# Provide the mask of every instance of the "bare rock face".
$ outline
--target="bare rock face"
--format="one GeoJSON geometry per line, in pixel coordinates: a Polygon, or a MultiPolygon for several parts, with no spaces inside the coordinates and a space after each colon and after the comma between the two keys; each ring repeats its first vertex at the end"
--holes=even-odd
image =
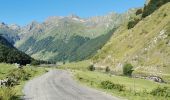
{"type": "Polygon", "coordinates": [[[165,82],[161,77],[157,76],[144,76],[136,75],[138,76],[134,76],[132,77],[137,78],[149,80],[155,82],[161,83],[165,83],[165,82]]]}
{"type": "Polygon", "coordinates": [[[157,76],[150,76],[145,79],[147,79],[155,82],[162,83],[164,82],[163,79],[157,76]]]}
{"type": "Polygon", "coordinates": [[[18,25],[16,24],[13,24],[9,25],[9,28],[13,30],[20,30],[22,28],[18,25]]]}

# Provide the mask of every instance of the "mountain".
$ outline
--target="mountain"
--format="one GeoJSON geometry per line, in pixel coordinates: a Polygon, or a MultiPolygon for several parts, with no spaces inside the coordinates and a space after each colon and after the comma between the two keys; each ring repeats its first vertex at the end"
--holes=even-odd
{"type": "Polygon", "coordinates": [[[22,52],[17,50],[9,41],[8,43],[8,39],[7,41],[3,36],[0,36],[0,62],[11,63],[16,63],[24,65],[31,63],[31,62],[33,59],[29,56],[26,54],[22,52]]]}
{"type": "Polygon", "coordinates": [[[85,59],[89,58],[94,55],[97,51],[99,49],[105,44],[108,39],[109,41],[111,34],[109,34],[114,32],[118,27],[129,19],[130,19],[130,15],[135,14],[133,13],[137,10],[133,9],[123,14],[111,13],[107,15],[103,16],[98,16],[84,19],[79,17],[75,15],[65,16],[67,17],[58,16],[50,17],[42,23],[39,23],[35,21],[20,29],[18,34],[19,38],[15,45],[18,49],[26,53],[36,59],[46,60],[57,61],[76,61],[85,59]]]}
{"type": "Polygon", "coordinates": [[[170,1],[168,0],[150,0],[150,2],[145,6],[144,10],[141,14],[142,15],[147,12],[145,10],[150,9],[150,4],[154,7],[158,5],[154,3],[157,2],[161,2],[159,8],[157,8],[150,12],[149,13],[146,17],[141,18],[133,27],[128,29],[128,24],[124,25],[123,25],[118,29],[116,31],[109,41],[107,42],[101,50],[99,50],[97,54],[93,57],[93,61],[96,67],[100,67],[104,68],[108,66],[109,67],[115,72],[119,72],[118,73],[122,71],[122,66],[126,63],[130,63],[135,67],[134,69],[136,73],[141,74],[143,73],[151,75],[166,75],[170,73],[170,20],[170,3],[166,2],[167,3],[161,3],[164,1],[170,1]]]}
{"type": "Polygon", "coordinates": [[[19,38],[18,34],[20,31],[20,26],[14,24],[10,25],[8,25],[3,22],[1,22],[0,25],[0,35],[1,35],[7,39],[10,43],[14,45],[16,41],[20,39],[20,36],[19,38]]]}

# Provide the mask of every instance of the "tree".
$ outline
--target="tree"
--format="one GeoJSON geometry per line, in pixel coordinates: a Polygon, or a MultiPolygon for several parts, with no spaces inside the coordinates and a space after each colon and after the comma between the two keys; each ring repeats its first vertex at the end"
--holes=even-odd
{"type": "Polygon", "coordinates": [[[136,11],[136,15],[139,15],[143,13],[143,9],[139,8],[141,9],[139,9],[136,11]]]}
{"type": "Polygon", "coordinates": [[[91,64],[88,68],[89,71],[94,71],[95,69],[96,68],[92,65],[91,64]]]}
{"type": "Polygon", "coordinates": [[[107,66],[105,70],[105,72],[110,72],[110,68],[107,66]]]}
{"type": "Polygon", "coordinates": [[[170,2],[170,0],[150,0],[148,4],[144,6],[143,15],[142,13],[142,18],[144,18],[148,16],[153,13],[153,12],[159,8],[163,5],[169,2],[170,2]]]}
{"type": "Polygon", "coordinates": [[[131,76],[133,71],[133,66],[130,64],[128,63],[124,65],[123,68],[123,74],[127,76],[131,76]]]}
{"type": "Polygon", "coordinates": [[[133,18],[129,21],[127,27],[128,25],[128,29],[129,29],[133,28],[137,23],[138,25],[138,22],[142,19],[135,17],[137,18],[133,18]]]}

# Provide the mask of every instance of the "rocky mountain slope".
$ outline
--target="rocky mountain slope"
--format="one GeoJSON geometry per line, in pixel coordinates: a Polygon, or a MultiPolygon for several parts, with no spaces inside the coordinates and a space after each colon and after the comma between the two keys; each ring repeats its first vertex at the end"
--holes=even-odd
{"type": "Polygon", "coordinates": [[[154,7],[158,4],[154,5],[156,1],[162,3],[158,3],[160,4],[159,8],[154,9],[154,11],[150,12],[149,13],[145,18],[141,18],[139,22],[133,27],[128,29],[127,27],[128,25],[129,24],[121,26],[114,34],[111,38],[101,50],[99,50],[97,54],[93,59],[94,62],[96,67],[102,67],[104,68],[108,66],[109,67],[115,72],[121,72],[122,70],[122,66],[126,63],[130,63],[136,68],[134,69],[136,73],[143,73],[151,75],[156,75],[162,76],[162,75],[166,76],[169,75],[170,71],[170,3],[166,2],[170,0],[150,0],[149,5],[145,7],[141,13],[141,15],[142,15],[148,11],[151,7],[148,6],[152,5],[152,7],[154,7]],[[161,2],[165,1],[164,3],[161,2]]]}
{"type": "Polygon", "coordinates": [[[1,22],[0,25],[0,34],[8,40],[11,44],[15,44],[16,41],[20,39],[20,36],[19,38],[18,34],[20,31],[20,27],[19,26],[14,24],[10,25],[8,25],[3,22],[1,22]]]}
{"type": "Polygon", "coordinates": [[[43,60],[60,61],[74,61],[86,59],[94,55],[97,51],[99,49],[103,46],[110,37],[112,34],[116,29],[118,27],[130,18],[130,15],[134,14],[135,10],[136,9],[133,9],[123,14],[110,13],[110,14],[103,16],[98,16],[85,19],[79,17],[75,15],[71,15],[66,17],[50,17],[42,23],[35,22],[35,21],[24,27],[19,30],[19,39],[15,44],[16,47],[20,50],[30,55],[34,58],[43,60]]]}

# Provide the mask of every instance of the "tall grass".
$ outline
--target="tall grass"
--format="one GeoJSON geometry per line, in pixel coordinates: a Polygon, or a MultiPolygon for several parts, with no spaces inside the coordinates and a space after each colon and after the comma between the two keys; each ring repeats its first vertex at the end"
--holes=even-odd
{"type": "Polygon", "coordinates": [[[4,88],[0,88],[0,100],[15,100],[16,99],[16,95],[15,97],[16,93],[14,90],[14,89],[6,87],[2,87],[4,88]]]}

